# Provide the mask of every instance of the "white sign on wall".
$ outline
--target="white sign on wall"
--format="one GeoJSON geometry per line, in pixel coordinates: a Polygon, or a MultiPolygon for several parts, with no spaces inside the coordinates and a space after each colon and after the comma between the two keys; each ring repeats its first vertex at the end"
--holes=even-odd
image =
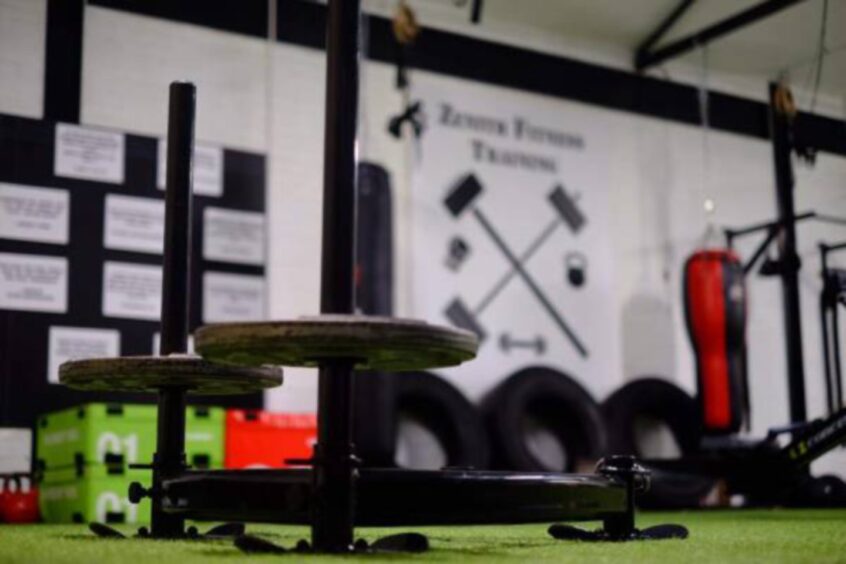
{"type": "Polygon", "coordinates": [[[532,364],[552,367],[572,376],[599,398],[618,378],[618,339],[613,300],[609,225],[606,139],[603,124],[574,104],[492,87],[422,76],[415,80],[413,98],[422,102],[425,129],[419,143],[412,181],[413,308],[416,317],[471,329],[481,337],[478,359],[442,373],[474,399],[479,397],[502,379],[532,364]]]}
{"type": "Polygon", "coordinates": [[[260,276],[234,274],[210,271],[203,274],[203,294],[202,317],[204,323],[250,321],[258,321],[265,318],[265,293],[264,278],[260,276]]]}
{"type": "Polygon", "coordinates": [[[48,382],[55,384],[59,383],[59,368],[62,363],[72,360],[92,358],[117,357],[120,353],[120,334],[118,330],[75,327],[51,326],[49,330],[48,345],[48,382]]]}
{"type": "Polygon", "coordinates": [[[162,254],[164,243],[164,202],[161,200],[113,194],[108,194],[105,201],[104,238],[104,248],[156,254],[162,254]]]}
{"type": "Polygon", "coordinates": [[[54,175],[81,179],[122,184],[124,180],[124,156],[125,136],[121,133],[60,123],[55,128],[54,175]]]}
{"type": "Polygon", "coordinates": [[[204,209],[204,221],[202,253],[204,259],[260,266],[264,264],[265,247],[264,242],[265,238],[264,215],[261,213],[210,207],[204,209]]]}
{"type": "Polygon", "coordinates": [[[105,317],[112,317],[155,321],[161,318],[161,298],[162,268],[157,266],[108,261],[104,263],[103,278],[102,312],[105,317]]]}
{"type": "Polygon", "coordinates": [[[68,244],[70,198],[67,190],[0,183],[0,238],[56,244],[68,244]]]}
{"type": "Polygon", "coordinates": [[[0,253],[0,309],[36,312],[65,313],[67,309],[68,263],[67,258],[13,253],[0,253]]]}

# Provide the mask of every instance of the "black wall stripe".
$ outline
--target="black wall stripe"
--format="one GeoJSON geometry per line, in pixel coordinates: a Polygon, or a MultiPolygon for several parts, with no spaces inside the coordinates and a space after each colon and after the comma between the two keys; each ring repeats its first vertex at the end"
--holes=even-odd
{"type": "MultiPolygon", "coordinates": [[[[693,125],[700,123],[697,89],[690,86],[561,57],[437,30],[426,28],[407,58],[407,63],[414,68],[581,102],[611,109],[693,125]]],[[[238,2],[190,0],[89,0],[92,4],[186,22],[261,37],[265,37],[267,13],[265,0],[243,0],[238,2]]],[[[764,139],[769,139],[766,103],[712,91],[709,102],[709,119],[713,129],[764,139]]],[[[278,39],[283,42],[318,49],[324,49],[326,7],[318,2],[298,0],[279,0],[277,15],[278,39]]],[[[801,113],[797,121],[797,133],[803,142],[826,152],[846,155],[846,121],[801,113]]],[[[371,16],[365,18],[368,29],[368,58],[390,64],[395,61],[396,49],[389,19],[371,16]]],[[[761,84],[762,94],[766,92],[767,84],[761,84]]]]}
{"type": "Polygon", "coordinates": [[[48,0],[47,5],[44,90],[43,97],[43,117],[47,119],[72,123],[79,123],[81,86],[83,22],[84,0],[48,0]]]}
{"type": "Polygon", "coordinates": [[[89,4],[109,8],[122,10],[144,15],[198,25],[235,33],[259,37],[267,37],[268,0],[89,0],[89,4]]]}
{"type": "MultiPolygon", "coordinates": [[[[586,103],[606,108],[694,125],[701,124],[697,88],[574,60],[437,30],[425,28],[406,60],[410,67],[462,78],[586,103]]],[[[709,96],[709,120],[713,129],[764,139],[769,139],[768,104],[736,96],[710,91],[709,96]]],[[[295,0],[280,0],[277,28],[279,40],[313,48],[324,48],[326,9],[323,5],[295,0]]],[[[797,120],[797,133],[807,143],[823,151],[846,155],[846,121],[802,113],[797,120]]],[[[389,19],[368,16],[368,58],[392,64],[397,54],[389,19]]],[[[766,93],[768,86],[762,83],[762,93],[766,93]]]]}

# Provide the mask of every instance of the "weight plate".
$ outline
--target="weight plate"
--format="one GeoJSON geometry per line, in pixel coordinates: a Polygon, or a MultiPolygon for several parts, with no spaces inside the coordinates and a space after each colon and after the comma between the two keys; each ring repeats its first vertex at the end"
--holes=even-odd
{"type": "Polygon", "coordinates": [[[322,360],[344,358],[355,360],[356,370],[397,371],[418,370],[456,365],[475,357],[479,342],[474,334],[460,329],[431,325],[421,321],[373,316],[343,315],[326,315],[285,321],[224,324],[201,327],[195,334],[195,348],[202,356],[214,361],[243,365],[275,365],[316,367],[322,360]]]}
{"type": "MultiPolygon", "coordinates": [[[[360,526],[409,526],[463,524],[499,524],[591,520],[600,520],[626,511],[627,495],[625,486],[618,480],[594,474],[522,473],[463,470],[425,471],[361,468],[357,482],[355,525],[360,526]]],[[[258,470],[186,472],[183,476],[164,481],[163,510],[191,519],[299,524],[309,524],[312,494],[312,471],[308,469],[258,470]]]]}
{"type": "Polygon", "coordinates": [[[152,357],[138,356],[76,360],[63,363],[59,370],[59,381],[70,388],[91,391],[137,392],[154,392],[167,387],[185,388],[189,393],[200,395],[230,395],[250,393],[281,385],[283,379],[281,369],[268,367],[252,368],[233,367],[207,362],[194,355],[172,355],[164,357],[152,357]]]}

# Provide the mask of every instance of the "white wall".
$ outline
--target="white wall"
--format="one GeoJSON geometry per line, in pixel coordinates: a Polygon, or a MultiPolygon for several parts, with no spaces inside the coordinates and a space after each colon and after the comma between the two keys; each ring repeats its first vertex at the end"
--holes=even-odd
{"type": "Polygon", "coordinates": [[[46,15],[46,0],[0,0],[0,111],[7,113],[39,118],[42,114],[46,15]]]}
{"type": "MultiPolygon", "coordinates": [[[[195,80],[199,86],[198,140],[269,153],[268,281],[271,318],[314,313],[318,310],[322,164],[324,55],[320,51],[269,43],[259,39],[92,7],[86,8],[82,113],[84,123],[155,135],[165,134],[166,84],[177,77],[195,80]]],[[[612,329],[621,333],[623,350],[615,377],[621,383],[642,374],[661,374],[693,392],[693,367],[680,307],[679,273],[683,259],[697,244],[706,229],[701,204],[706,193],[716,201],[716,224],[736,225],[771,218],[775,210],[772,164],[769,142],[718,132],[709,133],[710,166],[703,165],[703,140],[700,128],[627,114],[562,100],[556,103],[601,117],[614,128],[607,161],[611,177],[611,235],[616,266],[614,301],[620,314],[612,329]]],[[[393,87],[394,71],[388,64],[367,63],[362,74],[360,157],[380,162],[392,175],[394,190],[397,314],[410,315],[411,274],[409,164],[414,144],[396,142],[384,131],[388,118],[400,109],[403,101],[393,87]]],[[[750,278],[749,364],[753,403],[753,432],[760,435],[768,426],[786,422],[787,408],[780,292],[778,281],[750,278]]],[[[0,112],[40,116],[43,40],[33,39],[43,15],[43,1],[0,0],[0,112]],[[22,23],[9,26],[9,13],[22,23]],[[27,24],[33,33],[19,32],[27,24]]],[[[798,230],[804,260],[802,296],[809,412],[813,416],[822,414],[823,396],[816,302],[819,286],[815,244],[819,238],[846,240],[846,234],[831,226],[803,225],[798,230]]],[[[846,215],[846,158],[823,154],[813,169],[797,167],[797,206],[846,215]]],[[[284,388],[269,393],[270,408],[307,411],[315,407],[316,377],[311,370],[290,371],[284,388]]],[[[820,463],[827,468],[843,467],[843,453],[837,452],[820,463]]],[[[751,240],[740,245],[745,253],[755,244],[751,240]]],[[[761,83],[755,97],[767,90],[761,83]]],[[[837,260],[846,267],[846,255],[837,260]]]]}
{"type": "Polygon", "coordinates": [[[85,9],[83,52],[81,119],[83,123],[105,125],[145,135],[163,135],[166,130],[167,116],[168,84],[175,80],[193,81],[198,87],[196,138],[200,140],[222,144],[228,147],[264,152],[267,137],[266,42],[250,37],[90,6],[85,9]]]}

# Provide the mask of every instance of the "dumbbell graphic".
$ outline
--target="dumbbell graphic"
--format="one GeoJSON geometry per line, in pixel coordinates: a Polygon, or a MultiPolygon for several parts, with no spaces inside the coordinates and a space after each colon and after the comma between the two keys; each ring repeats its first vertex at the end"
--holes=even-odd
{"type": "Polygon", "coordinates": [[[586,223],[585,217],[561,186],[556,186],[550,194],[548,198],[556,213],[556,217],[540,234],[522,255],[518,258],[505,242],[482,211],[474,203],[484,189],[474,174],[468,174],[459,181],[446,197],[444,204],[452,215],[457,218],[466,212],[471,214],[512,266],[509,271],[503,275],[475,308],[471,309],[462,302],[460,298],[456,298],[446,307],[445,314],[455,325],[475,332],[481,341],[487,335],[477,318],[516,274],[523,280],[528,288],[565,336],[583,357],[588,357],[588,351],[570,326],[556,309],[524,267],[524,263],[536,252],[561,223],[565,224],[576,234],[586,223]]]}
{"type": "Polygon", "coordinates": [[[537,355],[542,355],[546,349],[546,342],[540,334],[531,340],[521,339],[515,339],[507,332],[500,335],[499,343],[500,349],[507,353],[510,353],[512,349],[533,349],[537,355]]]}

